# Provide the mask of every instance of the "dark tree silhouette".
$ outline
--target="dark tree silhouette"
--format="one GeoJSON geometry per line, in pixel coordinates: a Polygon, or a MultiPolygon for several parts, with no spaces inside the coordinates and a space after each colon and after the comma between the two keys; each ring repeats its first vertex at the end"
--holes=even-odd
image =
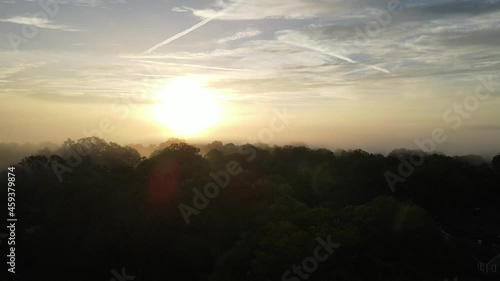
{"type": "Polygon", "coordinates": [[[500,171],[500,154],[496,154],[498,155],[494,156],[491,162],[494,169],[498,171],[500,171]]]}
{"type": "MultiPolygon", "coordinates": [[[[468,241],[482,240],[486,248],[500,244],[497,215],[500,211],[499,173],[500,155],[494,157],[490,165],[483,164],[478,157],[450,157],[435,154],[425,155],[425,159],[404,182],[397,184],[397,192],[392,193],[384,177],[384,171],[398,171],[398,165],[421,152],[402,149],[393,150],[388,156],[368,153],[362,150],[338,150],[314,149],[303,146],[265,146],[225,144],[216,141],[198,148],[175,138],[167,141],[148,157],[141,157],[136,149],[93,137],[66,141],[57,149],[23,158],[16,166],[16,199],[18,216],[22,218],[17,233],[19,264],[23,265],[18,275],[19,280],[107,280],[113,278],[109,271],[125,267],[128,274],[136,276],[135,280],[163,280],[174,276],[182,280],[218,281],[227,280],[280,280],[285,272],[314,254],[317,243],[316,238],[331,235],[341,247],[307,276],[310,281],[331,280],[441,280],[457,275],[467,281],[476,275],[473,249],[468,241]],[[216,182],[213,175],[225,170],[230,161],[237,162],[242,171],[227,178],[227,186],[219,189],[217,196],[195,195],[195,188],[203,193],[207,184],[216,182]],[[193,207],[196,196],[208,202],[204,208],[198,208],[187,225],[179,209],[180,203],[193,207]],[[72,168],[60,182],[53,169],[55,162],[72,168]],[[67,158],[78,154],[82,161],[67,158]]],[[[7,181],[5,171],[2,175],[3,182],[7,181]]]]}

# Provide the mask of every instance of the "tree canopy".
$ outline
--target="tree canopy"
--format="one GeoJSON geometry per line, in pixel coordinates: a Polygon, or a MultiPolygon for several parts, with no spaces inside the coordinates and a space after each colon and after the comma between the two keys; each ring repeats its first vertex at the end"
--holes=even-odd
{"type": "Polygon", "coordinates": [[[308,280],[443,280],[452,276],[472,276],[474,271],[470,252],[444,239],[440,231],[458,216],[457,209],[465,213],[478,207],[499,211],[500,184],[499,154],[490,164],[472,164],[462,159],[434,154],[425,156],[424,163],[392,192],[383,176],[385,171],[397,171],[401,159],[409,159],[415,152],[404,150],[395,150],[387,156],[355,150],[333,152],[325,149],[313,149],[302,146],[259,147],[249,144],[239,146],[215,141],[202,150],[180,140],[162,144],[149,158],[143,157],[133,148],[95,138],[68,140],[51,155],[34,155],[24,158],[16,165],[18,217],[23,218],[18,231],[19,247],[20,280],[107,280],[111,278],[110,270],[125,268],[139,280],[164,280],[173,276],[186,280],[228,281],[233,280],[280,280],[284,272],[314,253],[318,238],[330,236],[341,246],[309,276],[308,280]],[[227,180],[227,187],[220,187],[217,196],[207,196],[204,186],[227,180]],[[182,203],[195,211],[187,225],[178,209],[182,203]],[[59,164],[72,168],[60,182],[54,171],[54,166],[59,164]],[[199,202],[208,201],[206,208],[198,208],[193,203],[196,196],[200,196],[199,202]]]}

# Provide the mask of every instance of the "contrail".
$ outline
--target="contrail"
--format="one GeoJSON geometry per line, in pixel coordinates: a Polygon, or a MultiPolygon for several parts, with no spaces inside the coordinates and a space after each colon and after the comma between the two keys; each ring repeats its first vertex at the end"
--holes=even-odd
{"type": "Polygon", "coordinates": [[[353,74],[351,73],[356,73],[365,70],[367,68],[369,68],[386,73],[391,75],[394,76],[390,71],[384,68],[378,66],[361,63],[360,65],[362,65],[366,67],[366,68],[352,70],[352,71],[346,73],[346,75],[353,74]]]}
{"type": "Polygon", "coordinates": [[[213,18],[208,18],[186,30],[177,34],[158,44],[143,53],[150,53],[163,46],[193,31],[203,26],[211,21],[217,17],[211,17],[213,18]]]}
{"type": "Polygon", "coordinates": [[[303,43],[293,42],[282,40],[281,41],[281,42],[297,47],[301,48],[306,49],[312,50],[323,54],[337,58],[353,64],[357,63],[357,62],[347,57],[329,52],[327,52],[319,48],[303,43]]]}
{"type": "Polygon", "coordinates": [[[349,58],[345,56],[340,55],[327,51],[321,49],[304,43],[299,43],[287,41],[282,40],[281,42],[294,46],[315,51],[320,53],[326,55],[337,58],[343,60],[352,64],[360,64],[368,67],[373,69],[387,74],[391,74],[392,73],[388,70],[384,68],[377,66],[360,63],[349,58]]]}
{"type": "Polygon", "coordinates": [[[218,18],[228,11],[240,5],[243,0],[239,0],[234,4],[232,6],[228,7],[215,15],[215,16],[206,19],[188,29],[177,34],[169,38],[158,44],[143,53],[149,53],[153,52],[159,48],[170,43],[171,42],[176,40],[201,27],[205,25],[211,21],[217,18],[218,18]]]}
{"type": "Polygon", "coordinates": [[[368,67],[369,67],[376,70],[389,74],[390,74],[392,73],[388,70],[384,68],[372,65],[368,65],[368,67]]]}

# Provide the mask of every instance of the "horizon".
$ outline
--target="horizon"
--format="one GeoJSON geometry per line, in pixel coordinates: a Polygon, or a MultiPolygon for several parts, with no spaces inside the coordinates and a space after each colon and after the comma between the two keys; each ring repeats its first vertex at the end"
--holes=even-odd
{"type": "MultiPolygon", "coordinates": [[[[223,145],[233,144],[237,146],[250,145],[263,149],[272,149],[276,147],[282,148],[287,146],[296,147],[304,147],[313,150],[320,150],[325,149],[335,154],[338,151],[347,151],[361,150],[374,155],[381,155],[386,157],[393,153],[399,154],[401,150],[405,150],[409,152],[422,152],[428,155],[436,154],[451,157],[481,156],[486,163],[492,160],[492,158],[500,154],[499,152],[487,153],[477,154],[479,153],[470,153],[456,154],[435,150],[430,151],[425,149],[425,147],[413,149],[402,147],[397,147],[387,151],[366,150],[360,147],[353,147],[349,148],[339,147],[313,146],[303,142],[284,143],[282,144],[258,142],[253,143],[247,142],[238,143],[229,141],[214,140],[206,142],[202,141],[191,141],[179,138],[169,138],[161,141],[146,143],[122,143],[101,139],[107,143],[115,143],[124,147],[130,147],[138,151],[140,155],[149,158],[151,153],[163,149],[168,148],[170,144],[179,143],[184,143],[199,148],[209,147],[219,142],[223,145]],[[143,152],[148,150],[148,154],[143,152]],[[141,149],[138,148],[140,145],[141,149]]],[[[31,148],[26,151],[22,151],[16,161],[19,161],[23,158],[32,155],[36,155],[41,151],[48,149],[48,152],[56,154],[57,150],[61,148],[64,142],[58,143],[46,141],[48,142],[32,143],[34,142],[18,143],[13,142],[7,143],[0,143],[0,150],[4,149],[8,146],[15,145],[21,147],[27,147],[31,148]]],[[[83,139],[72,139],[68,138],[67,140],[78,141],[83,139]]],[[[201,153],[202,156],[209,151],[205,151],[205,153],[201,153]]]]}

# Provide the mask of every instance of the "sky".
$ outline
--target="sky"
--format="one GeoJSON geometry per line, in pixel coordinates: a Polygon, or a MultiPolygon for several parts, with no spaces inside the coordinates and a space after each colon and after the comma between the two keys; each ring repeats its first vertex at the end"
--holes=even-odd
{"type": "Polygon", "coordinates": [[[500,0],[352,0],[223,0],[207,1],[127,0],[0,0],[0,142],[61,142],[68,138],[77,139],[93,135],[120,143],[152,143],[175,137],[196,141],[223,140],[240,144],[255,141],[270,144],[304,143],[314,147],[356,149],[386,153],[398,147],[417,148],[427,140],[433,142],[436,150],[449,154],[500,153],[500,0]]]}

